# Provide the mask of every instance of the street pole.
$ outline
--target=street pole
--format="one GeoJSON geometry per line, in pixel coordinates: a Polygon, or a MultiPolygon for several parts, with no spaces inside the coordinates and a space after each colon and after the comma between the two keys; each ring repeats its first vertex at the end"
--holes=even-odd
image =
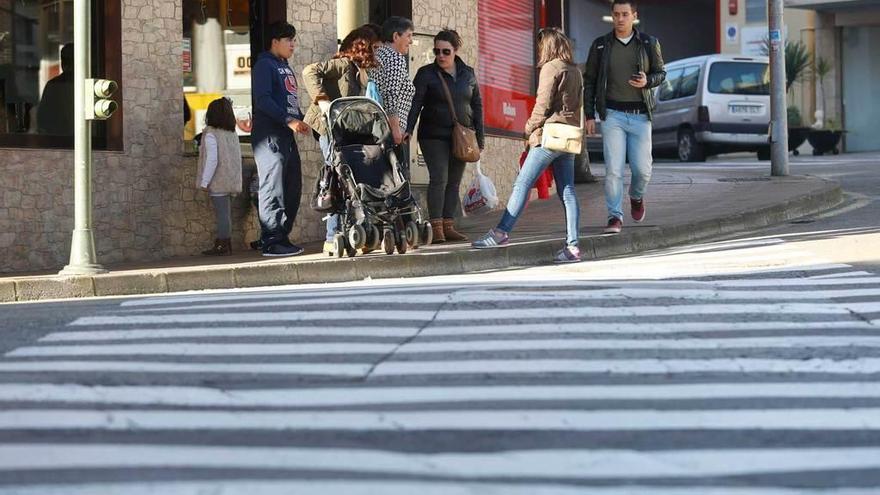
{"type": "Polygon", "coordinates": [[[787,109],[786,94],[786,79],[783,31],[784,27],[783,16],[783,0],[769,0],[769,38],[770,52],[769,56],[771,87],[771,176],[789,176],[788,149],[787,109]]]}
{"type": "Polygon", "coordinates": [[[75,275],[101,273],[106,271],[97,262],[92,223],[92,165],[91,142],[91,121],[85,119],[85,101],[86,79],[91,77],[91,21],[91,0],[74,0],[74,204],[74,229],[72,233],[71,248],[69,264],[59,273],[63,275],[75,275]]]}

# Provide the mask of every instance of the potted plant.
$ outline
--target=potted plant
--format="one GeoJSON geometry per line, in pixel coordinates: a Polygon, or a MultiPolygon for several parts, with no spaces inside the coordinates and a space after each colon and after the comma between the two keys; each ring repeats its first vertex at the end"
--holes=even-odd
{"type": "Polygon", "coordinates": [[[823,128],[815,129],[811,129],[808,138],[810,144],[813,148],[813,155],[820,156],[826,153],[830,152],[835,155],[839,153],[838,145],[840,141],[843,131],[838,123],[833,119],[827,119],[823,128]]]}
{"type": "Polygon", "coordinates": [[[817,59],[815,74],[817,74],[820,96],[821,109],[817,111],[817,120],[810,131],[808,139],[813,149],[813,155],[820,156],[829,152],[839,154],[838,144],[844,131],[840,125],[833,119],[824,119],[826,98],[825,97],[825,79],[832,69],[831,64],[825,59],[821,57],[817,59]]]}

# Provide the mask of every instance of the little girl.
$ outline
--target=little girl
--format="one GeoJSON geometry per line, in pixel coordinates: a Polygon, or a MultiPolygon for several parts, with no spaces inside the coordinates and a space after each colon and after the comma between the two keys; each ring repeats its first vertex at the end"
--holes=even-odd
{"type": "Polygon", "coordinates": [[[239,139],[235,132],[236,120],[230,100],[222,97],[209,103],[206,115],[206,127],[203,132],[200,148],[197,177],[197,187],[210,193],[216,217],[217,231],[214,247],[201,252],[207,256],[231,255],[231,197],[242,191],[242,160],[239,139]]]}

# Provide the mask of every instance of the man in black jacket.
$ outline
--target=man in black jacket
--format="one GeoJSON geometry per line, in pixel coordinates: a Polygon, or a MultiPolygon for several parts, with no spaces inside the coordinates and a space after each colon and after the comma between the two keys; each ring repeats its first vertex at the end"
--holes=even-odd
{"type": "Polygon", "coordinates": [[[651,148],[651,121],[655,103],[652,89],[660,85],[666,76],[660,45],[657,39],[633,29],[638,14],[635,0],[614,0],[612,4],[614,31],[595,40],[591,47],[584,75],[585,130],[590,136],[596,132],[595,114],[601,118],[606,171],[605,180],[606,205],[608,212],[608,223],[604,233],[617,235],[622,229],[623,178],[625,162],[629,159],[632,178],[629,192],[632,218],[637,222],[644,221],[646,210],[644,194],[651,176],[652,161],[651,148]]]}

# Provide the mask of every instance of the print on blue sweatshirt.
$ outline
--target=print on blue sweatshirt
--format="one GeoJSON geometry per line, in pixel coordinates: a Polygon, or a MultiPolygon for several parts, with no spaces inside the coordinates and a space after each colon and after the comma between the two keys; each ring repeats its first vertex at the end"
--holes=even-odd
{"type": "Polygon", "coordinates": [[[293,120],[302,120],[303,116],[299,106],[298,85],[295,74],[286,61],[275,56],[268,52],[263,52],[259,56],[252,72],[252,86],[254,105],[254,134],[265,134],[283,131],[289,133],[288,123],[293,120]]]}

